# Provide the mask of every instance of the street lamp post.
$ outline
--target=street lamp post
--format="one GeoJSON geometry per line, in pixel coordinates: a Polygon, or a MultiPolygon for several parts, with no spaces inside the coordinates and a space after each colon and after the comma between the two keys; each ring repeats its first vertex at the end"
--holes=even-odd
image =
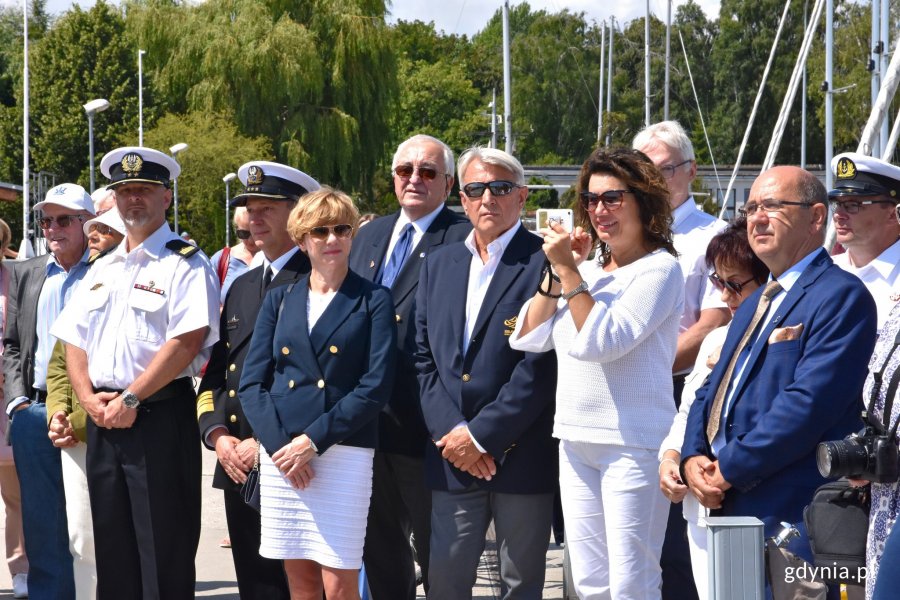
{"type": "Polygon", "coordinates": [[[139,49],[138,52],[138,64],[139,86],[139,146],[143,148],[143,84],[142,77],[143,73],[142,64],[142,58],[146,51],[139,49]]]}
{"type": "Polygon", "coordinates": [[[223,181],[225,184],[225,248],[230,247],[230,205],[230,182],[234,180],[237,176],[236,174],[232,172],[223,177],[223,181]]]}
{"type": "Polygon", "coordinates": [[[87,114],[89,127],[89,160],[90,182],[90,192],[93,193],[95,186],[95,178],[94,169],[95,165],[94,156],[93,127],[93,118],[95,114],[103,111],[110,107],[110,103],[105,99],[94,99],[83,105],[83,107],[87,114]]]}
{"type": "MultiPolygon", "coordinates": [[[[173,179],[174,229],[177,236],[179,234],[178,213],[178,196],[177,177],[173,179]]],[[[170,155],[177,161],[177,155],[188,148],[188,143],[179,143],[170,147],[170,155]]]]}

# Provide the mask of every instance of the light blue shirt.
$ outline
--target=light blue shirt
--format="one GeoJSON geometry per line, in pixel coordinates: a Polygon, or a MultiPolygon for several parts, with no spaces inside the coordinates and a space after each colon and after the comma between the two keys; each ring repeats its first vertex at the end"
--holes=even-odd
{"type": "MultiPolygon", "coordinates": [[[[722,411],[720,423],[726,423],[733,400],[734,392],[743,378],[748,359],[752,352],[753,345],[759,342],[759,337],[777,311],[786,296],[799,279],[803,272],[820,252],[825,252],[820,247],[806,256],[776,279],[782,288],[772,299],[765,315],[758,326],[756,336],[742,356],[738,357],[738,362],[735,366],[735,371],[730,384],[722,411]]],[[[712,442],[711,447],[713,454],[717,456],[727,442],[725,434],[726,427],[720,426],[716,435],[712,442]]],[[[769,282],[774,279],[770,275],[769,282]]]]}
{"type": "Polygon", "coordinates": [[[36,337],[37,341],[35,353],[34,376],[34,388],[46,391],[46,383],[47,369],[56,340],[50,333],[51,327],[75,288],[84,276],[88,269],[89,250],[86,250],[80,261],[73,266],[68,272],[60,265],[54,256],[50,255],[46,264],[46,270],[47,274],[38,299],[38,307],[36,325],[36,337]]]}

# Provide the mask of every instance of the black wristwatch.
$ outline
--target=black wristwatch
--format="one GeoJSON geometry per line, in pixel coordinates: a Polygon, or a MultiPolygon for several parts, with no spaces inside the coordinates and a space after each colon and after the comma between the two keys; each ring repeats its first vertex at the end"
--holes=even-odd
{"type": "Polygon", "coordinates": [[[140,404],[140,400],[134,393],[127,389],[121,393],[122,400],[125,407],[130,409],[134,409],[138,408],[140,404]]]}

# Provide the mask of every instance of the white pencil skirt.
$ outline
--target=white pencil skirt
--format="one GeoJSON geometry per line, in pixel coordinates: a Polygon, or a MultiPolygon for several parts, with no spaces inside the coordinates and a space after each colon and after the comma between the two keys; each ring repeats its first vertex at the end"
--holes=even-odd
{"type": "Polygon", "coordinates": [[[294,489],[276,467],[266,452],[262,450],[260,460],[261,502],[261,535],[260,556],[273,559],[308,559],[327,567],[343,569],[360,569],[372,486],[372,470],[374,453],[372,449],[336,445],[310,461],[315,475],[305,490],[294,489]]]}

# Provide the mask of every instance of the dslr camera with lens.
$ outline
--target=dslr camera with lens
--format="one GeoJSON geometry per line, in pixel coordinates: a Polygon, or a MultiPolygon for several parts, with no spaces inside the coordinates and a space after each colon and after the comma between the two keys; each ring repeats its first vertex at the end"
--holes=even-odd
{"type": "MultiPolygon", "coordinates": [[[[823,442],[818,445],[816,455],[818,470],[823,477],[830,478],[846,477],[880,483],[889,483],[896,482],[900,473],[900,454],[896,437],[896,424],[886,433],[883,427],[869,424],[859,432],[850,435],[843,440],[823,442]]],[[[867,413],[863,412],[863,419],[866,423],[867,413]]]]}

